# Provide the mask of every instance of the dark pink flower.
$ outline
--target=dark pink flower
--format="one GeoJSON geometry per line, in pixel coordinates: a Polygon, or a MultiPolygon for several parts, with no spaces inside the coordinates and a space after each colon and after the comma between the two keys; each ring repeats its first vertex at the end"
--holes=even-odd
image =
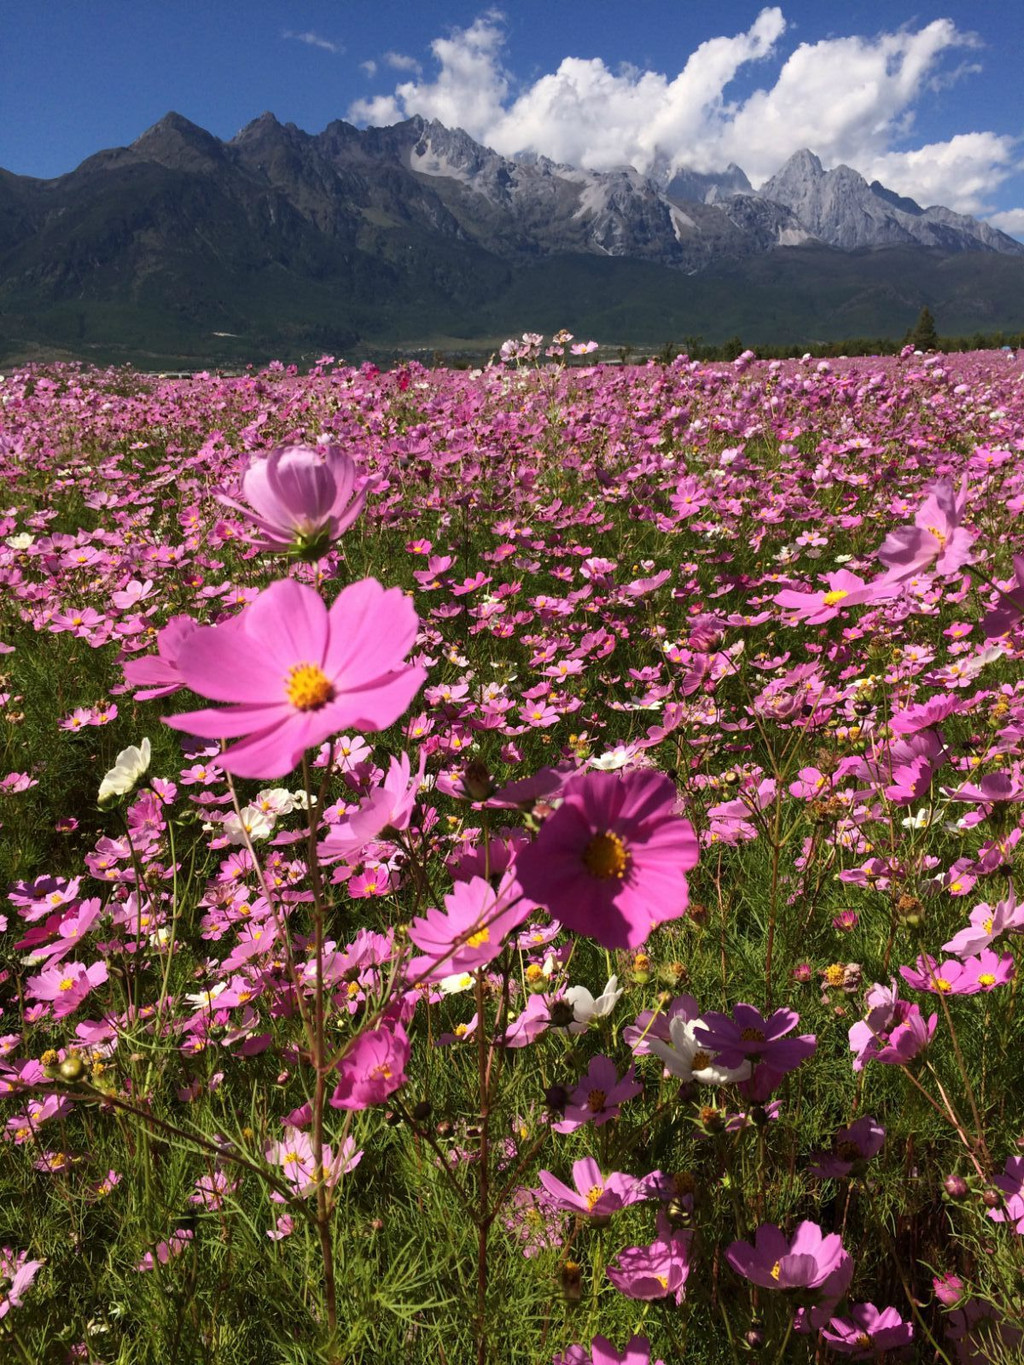
{"type": "Polygon", "coordinates": [[[552,1365],[665,1365],[662,1360],[650,1362],[650,1342],[646,1337],[633,1336],[622,1352],[617,1351],[604,1336],[596,1336],[592,1341],[589,1351],[581,1345],[572,1345],[553,1359],[552,1365]]]}
{"type": "Polygon", "coordinates": [[[808,1174],[822,1178],[843,1178],[880,1151],[885,1139],[885,1128],[872,1117],[865,1115],[837,1133],[832,1154],[823,1154],[815,1164],[808,1168],[808,1174]]]}
{"type": "Polygon", "coordinates": [[[237,704],[222,709],[206,709],[166,718],[171,727],[210,739],[246,738],[224,751],[217,762],[228,771],[243,777],[273,778],[284,776],[296,766],[303,752],[346,728],[375,731],[390,725],[402,714],[426,677],[424,669],[404,662],[418,627],[415,612],[400,588],[385,590],[374,578],[345,587],[329,611],[316,591],[289,578],[270,584],[227,626],[200,627],[180,645],[179,666],[187,685],[202,696],[237,704]]]}
{"type": "Polygon", "coordinates": [[[642,1093],[643,1086],[635,1080],[635,1068],[631,1065],[624,1076],[620,1079],[614,1062],[608,1057],[601,1055],[592,1059],[587,1073],[569,1095],[563,1119],[551,1125],[554,1131],[568,1133],[590,1121],[598,1127],[617,1117],[622,1103],[642,1093]]]}
{"type": "Polygon", "coordinates": [[[567,927],[610,948],[636,948],[644,943],[655,924],[684,915],[689,900],[685,873],[696,864],[699,849],[691,824],[675,813],[677,797],[673,783],[664,775],[648,770],[633,770],[620,774],[599,771],[575,776],[564,787],[562,805],[545,821],[535,841],[518,853],[516,872],[525,895],[546,908],[567,927]]]}
{"type": "Polygon", "coordinates": [[[690,1269],[690,1245],[693,1234],[690,1230],[673,1230],[666,1216],[658,1213],[658,1236],[653,1243],[645,1247],[634,1247],[621,1251],[617,1258],[618,1265],[610,1265],[607,1270],[608,1278],[627,1297],[643,1300],[661,1299],[671,1294],[679,1305],[683,1300],[686,1282],[690,1269]]]}
{"type": "Polygon", "coordinates": [[[340,1079],[330,1099],[331,1106],[351,1110],[362,1109],[381,1102],[406,1082],[405,1068],[411,1051],[410,1042],[401,1024],[396,1023],[391,1027],[383,1027],[360,1034],[338,1064],[340,1079]]]}
{"type": "Polygon", "coordinates": [[[849,1259],[837,1234],[825,1235],[817,1224],[805,1220],[799,1224],[792,1239],[788,1240],[777,1226],[765,1223],[756,1230],[754,1245],[741,1241],[733,1242],[727,1250],[726,1257],[733,1269],[756,1285],[770,1289],[804,1289],[820,1287],[849,1259]]]}
{"type": "Polygon", "coordinates": [[[834,1351],[860,1359],[876,1359],[883,1353],[905,1346],[913,1340],[913,1325],[904,1321],[897,1310],[891,1307],[880,1310],[870,1303],[850,1305],[847,1317],[833,1317],[821,1330],[821,1335],[834,1351]]]}
{"type": "Polygon", "coordinates": [[[547,1171],[539,1172],[540,1183],[551,1198],[555,1207],[586,1215],[594,1221],[605,1220],[613,1213],[646,1197],[644,1186],[635,1177],[615,1172],[604,1178],[596,1161],[592,1158],[582,1158],[573,1164],[573,1177],[576,1188],[572,1189],[547,1171]]]}
{"type": "Polygon", "coordinates": [[[703,1026],[695,1029],[694,1036],[697,1043],[717,1054],[716,1063],[727,1068],[739,1066],[746,1059],[759,1058],[774,1072],[780,1075],[793,1069],[816,1051],[816,1038],[812,1035],[802,1035],[795,1038],[784,1038],[799,1023],[799,1015],[794,1011],[779,1009],[766,1020],[754,1006],[738,1002],[730,1016],[714,1011],[706,1011],[703,1017],[703,1026]]]}

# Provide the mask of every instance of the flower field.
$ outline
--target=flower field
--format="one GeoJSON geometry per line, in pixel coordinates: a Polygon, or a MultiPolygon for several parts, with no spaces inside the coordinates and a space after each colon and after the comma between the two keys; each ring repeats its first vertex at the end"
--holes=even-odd
{"type": "Polygon", "coordinates": [[[177,379],[59,365],[6,374],[0,391],[0,1360],[24,1365],[361,1362],[554,1365],[865,1361],[1018,1362],[1024,1357],[1024,1095],[1015,936],[1024,934],[1015,870],[1024,809],[1024,360],[1006,352],[848,360],[593,366],[588,348],[525,338],[484,371],[350,368],[325,356],[308,375],[284,368],[177,379]]]}

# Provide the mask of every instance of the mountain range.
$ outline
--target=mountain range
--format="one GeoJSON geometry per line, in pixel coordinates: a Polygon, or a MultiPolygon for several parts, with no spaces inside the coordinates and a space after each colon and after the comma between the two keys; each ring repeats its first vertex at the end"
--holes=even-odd
{"type": "Polygon", "coordinates": [[[735,164],[713,175],[656,165],[648,176],[626,167],[600,172],[560,165],[540,156],[503,157],[457,130],[417,117],[390,127],[360,130],[339,120],[313,135],[264,113],[226,143],[172,112],[127,147],[100,151],[67,175],[44,181],[0,170],[0,357],[52,353],[148,363],[223,362],[391,347],[486,346],[515,331],[568,329],[610,343],[659,344],[694,336],[780,342],[903,334],[926,303],[948,334],[1024,327],[1024,244],[969,216],[916,203],[842,165],[827,171],[812,151],[798,151],[758,192],[735,164]]]}

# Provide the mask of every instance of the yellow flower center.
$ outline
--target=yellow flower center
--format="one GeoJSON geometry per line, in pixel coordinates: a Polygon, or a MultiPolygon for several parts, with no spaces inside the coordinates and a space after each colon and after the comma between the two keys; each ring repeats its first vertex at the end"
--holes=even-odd
{"type": "Polygon", "coordinates": [[[281,1163],[282,1166],[292,1166],[299,1158],[298,1152],[285,1152],[284,1159],[281,1163]]]}
{"type": "Polygon", "coordinates": [[[583,854],[583,862],[588,872],[593,876],[603,879],[614,877],[622,881],[630,863],[630,856],[622,839],[615,832],[605,831],[594,835],[588,843],[583,854]]]}
{"type": "Polygon", "coordinates": [[[592,1211],[603,1195],[604,1191],[604,1187],[600,1186],[594,1186],[588,1192],[586,1196],[587,1209],[592,1211]]]}
{"type": "Polygon", "coordinates": [[[302,663],[294,666],[289,671],[286,687],[286,695],[289,702],[297,709],[302,711],[317,710],[333,699],[334,691],[332,683],[318,666],[310,663],[302,663]]]}
{"type": "Polygon", "coordinates": [[[824,970],[824,979],[829,986],[835,987],[841,985],[844,978],[845,970],[842,964],[832,964],[824,970]]]}
{"type": "Polygon", "coordinates": [[[929,526],[925,528],[938,542],[941,547],[944,547],[947,542],[947,536],[935,527],[929,526]]]}
{"type": "Polygon", "coordinates": [[[935,978],[935,983],[937,990],[944,993],[949,992],[952,988],[951,982],[947,979],[942,977],[935,978]]]}
{"type": "Polygon", "coordinates": [[[596,1113],[600,1112],[604,1109],[607,1097],[606,1092],[600,1089],[594,1089],[588,1093],[588,1106],[592,1113],[596,1113]]]}
{"type": "Polygon", "coordinates": [[[59,984],[59,990],[63,992],[73,989],[74,981],[70,978],[63,978],[59,984]]]}
{"type": "Polygon", "coordinates": [[[984,973],[978,976],[978,981],[980,985],[988,987],[995,985],[995,976],[991,973],[984,973]]]}
{"type": "Polygon", "coordinates": [[[765,1036],[762,1030],[755,1027],[747,1027],[742,1030],[740,1035],[743,1040],[760,1043],[765,1041],[765,1036]]]}
{"type": "Polygon", "coordinates": [[[469,937],[466,941],[467,947],[475,949],[490,941],[489,928],[485,926],[469,937]]]}
{"type": "Polygon", "coordinates": [[[870,1336],[865,1332],[861,1332],[856,1335],[855,1341],[858,1347],[862,1349],[869,1348],[872,1344],[870,1336]]]}
{"type": "Polygon", "coordinates": [[[836,604],[848,596],[849,592],[842,590],[833,590],[824,594],[823,601],[824,606],[831,606],[836,604]]]}
{"type": "Polygon", "coordinates": [[[770,1274],[772,1278],[776,1281],[780,1280],[781,1265],[780,1261],[776,1261],[771,1269],[770,1274]]]}

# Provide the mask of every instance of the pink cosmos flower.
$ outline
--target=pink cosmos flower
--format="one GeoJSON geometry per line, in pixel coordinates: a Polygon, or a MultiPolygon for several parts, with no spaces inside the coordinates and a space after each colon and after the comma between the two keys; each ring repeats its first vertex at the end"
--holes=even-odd
{"type": "Polygon", "coordinates": [[[519,853],[515,867],[524,894],[546,908],[568,928],[591,937],[607,948],[636,948],[643,944],[656,924],[683,915],[689,902],[685,873],[696,864],[699,848],[690,823],[675,813],[676,791],[670,779],[651,770],[633,770],[620,774],[597,771],[578,775],[564,785],[562,805],[545,820],[535,841],[519,853]]]}
{"type": "Polygon", "coordinates": [[[375,579],[366,579],[346,587],[328,611],[317,591],[288,578],[269,585],[227,626],[200,627],[180,645],[179,664],[185,683],[194,691],[213,700],[237,703],[223,709],[207,709],[164,718],[171,727],[209,739],[247,737],[225,750],[218,760],[222,768],[242,777],[277,778],[295,768],[303,752],[345,728],[376,731],[393,723],[404,711],[426,677],[424,669],[403,662],[415,636],[418,621],[411,605],[399,588],[385,590],[375,579]]]}
{"type": "Polygon", "coordinates": [[[553,1359],[552,1365],[664,1365],[664,1360],[650,1362],[650,1342],[646,1337],[636,1336],[632,1337],[622,1352],[617,1351],[608,1340],[601,1335],[592,1339],[589,1351],[581,1345],[572,1345],[553,1359]]]}
{"type": "Polygon", "coordinates": [[[242,493],[254,512],[223,495],[218,501],[245,516],[264,535],[258,546],[265,550],[286,551],[307,559],[319,559],[362,512],[371,483],[365,480],[360,487],[356,463],[337,445],[283,445],[252,461],[242,479],[242,493]]]}
{"type": "Polygon", "coordinates": [[[992,1178],[992,1184],[1002,1192],[1004,1197],[1004,1207],[987,1209],[987,1216],[994,1221],[999,1222],[1010,1221],[1018,1235],[1024,1235],[1024,1157],[1019,1156],[1006,1158],[1003,1173],[992,1178]]]}
{"type": "Polygon", "coordinates": [[[777,1225],[765,1224],[756,1229],[754,1245],[741,1241],[733,1242],[727,1250],[726,1257],[733,1269],[756,1285],[769,1289],[815,1288],[823,1285],[849,1258],[837,1234],[824,1235],[818,1225],[810,1221],[802,1221],[798,1226],[792,1239],[788,1241],[777,1225]]]}
{"type": "Polygon", "coordinates": [[[879,1152],[884,1144],[885,1128],[870,1116],[864,1116],[839,1131],[836,1135],[833,1154],[823,1154],[817,1162],[808,1168],[808,1174],[821,1178],[843,1178],[851,1173],[858,1164],[862,1164],[879,1152]]]}
{"type": "Polygon", "coordinates": [[[167,1241],[159,1242],[152,1252],[146,1252],[142,1259],[135,1268],[140,1272],[146,1272],[154,1270],[157,1264],[165,1265],[174,1257],[181,1255],[194,1237],[194,1232],[190,1229],[183,1228],[175,1231],[167,1241]]]}
{"type": "Polygon", "coordinates": [[[1014,889],[1010,883],[1006,899],[998,902],[994,908],[985,903],[978,904],[971,912],[968,926],[943,945],[943,950],[951,952],[961,957],[966,957],[986,948],[1005,932],[1024,932],[1024,904],[1017,905],[1014,889]]]}
{"type": "Polygon", "coordinates": [[[601,1054],[592,1060],[587,1072],[569,1095],[564,1118],[551,1126],[554,1131],[568,1133],[590,1121],[598,1127],[617,1117],[622,1103],[642,1093],[643,1086],[635,1080],[635,1067],[631,1065],[620,1080],[614,1061],[601,1054]]]}
{"type": "Polygon", "coordinates": [[[135,699],[139,701],[160,698],[174,693],[186,685],[178,666],[178,656],[182,645],[200,626],[186,614],[172,616],[157,635],[157,654],[129,660],[122,665],[127,682],[134,686],[142,685],[142,690],[135,692],[135,699]]]}
{"type": "Polygon", "coordinates": [[[391,1027],[382,1027],[362,1033],[355,1040],[339,1063],[338,1068],[341,1078],[330,1099],[330,1104],[334,1107],[353,1110],[366,1108],[373,1104],[380,1103],[406,1082],[405,1068],[412,1048],[402,1024],[396,1023],[391,1027]]]}
{"type": "Polygon", "coordinates": [[[913,1325],[905,1322],[895,1308],[890,1307],[880,1310],[870,1303],[851,1305],[847,1317],[834,1317],[821,1330],[822,1337],[834,1351],[851,1356],[855,1359],[877,1359],[884,1353],[908,1345],[913,1339],[913,1325]]]}
{"type": "Polygon", "coordinates": [[[9,1247],[2,1247],[0,1251],[0,1291],[4,1292],[0,1300],[0,1319],[7,1315],[11,1307],[21,1307],[24,1294],[31,1285],[44,1262],[40,1260],[28,1260],[28,1253],[24,1251],[16,1253],[9,1247]]]}
{"type": "MultiPolygon", "coordinates": [[[[936,1030],[938,1016],[935,1012],[926,1021],[917,1005],[896,999],[889,1007],[879,1005],[872,1008],[866,1020],[854,1024],[849,1031],[850,1046],[855,1055],[852,1064],[854,1072],[860,1070],[871,1060],[894,1065],[906,1065],[929,1044],[936,1030]]],[[[872,999],[870,991],[866,1000],[871,1005],[872,999]]]]}
{"type": "Polygon", "coordinates": [[[1014,960],[1010,954],[998,955],[990,949],[984,949],[978,956],[966,958],[962,961],[950,960],[940,963],[929,955],[919,956],[916,970],[906,966],[900,968],[901,975],[915,989],[934,993],[968,995],[991,990],[1013,978],[1014,972],[1014,960]]]}
{"type": "MultiPolygon", "coordinates": [[[[285,1177],[293,1187],[295,1196],[305,1198],[315,1194],[321,1181],[325,1181],[328,1188],[333,1188],[342,1176],[352,1171],[362,1159],[363,1151],[357,1150],[354,1138],[346,1137],[336,1157],[329,1146],[322,1147],[320,1164],[316,1162],[311,1137],[294,1127],[286,1127],[284,1137],[269,1144],[265,1150],[267,1163],[281,1167],[285,1177]]],[[[273,1190],[270,1197],[277,1202],[283,1202],[284,1196],[273,1190]]]]}
{"type": "Polygon", "coordinates": [[[695,1027],[694,1037],[697,1044],[716,1054],[715,1061],[721,1066],[730,1068],[739,1066],[746,1059],[758,1057],[774,1072],[783,1074],[793,1069],[816,1051],[816,1039],[812,1034],[787,1039],[783,1037],[799,1023],[799,1015],[794,1011],[779,1009],[767,1020],[750,1004],[739,1003],[733,1007],[732,1016],[709,1010],[703,1017],[703,1027],[695,1027]]]}
{"type": "Polygon", "coordinates": [[[650,1246],[629,1248],[620,1252],[617,1258],[618,1264],[607,1267],[608,1278],[627,1297],[643,1300],[659,1299],[671,1294],[678,1305],[682,1303],[690,1267],[690,1245],[693,1235],[692,1230],[674,1231],[666,1216],[659,1212],[657,1223],[658,1236],[650,1246]]]}
{"type": "Polygon", "coordinates": [[[898,589],[892,583],[879,579],[869,583],[844,568],[826,576],[828,589],[809,593],[785,589],[776,594],[772,601],[792,614],[793,622],[803,622],[809,625],[822,624],[833,619],[845,608],[891,598],[898,589]]]}
{"type": "Polygon", "coordinates": [[[409,926],[409,938],[424,954],[412,959],[406,968],[408,981],[433,980],[477,970],[499,954],[509,933],[521,924],[533,907],[518,894],[518,888],[509,874],[496,891],[483,877],[474,877],[466,882],[456,882],[451,893],[444,897],[445,911],[431,908],[409,926]]]}
{"type": "Polygon", "coordinates": [[[910,527],[900,527],[889,534],[878,551],[878,559],[890,569],[885,578],[890,582],[900,582],[926,570],[948,575],[972,560],[973,534],[960,525],[967,505],[967,478],[965,474],[959,491],[955,493],[950,480],[941,480],[931,486],[910,527]]]}
{"type": "Polygon", "coordinates": [[[427,753],[425,748],[421,748],[418,772],[412,777],[410,759],[404,751],[399,758],[391,757],[388,772],[382,785],[373,788],[357,809],[329,830],[318,850],[322,857],[345,856],[363,847],[387,828],[403,830],[408,828],[417,796],[424,777],[427,753]]]}
{"type": "Polygon", "coordinates": [[[995,606],[991,608],[983,618],[981,624],[983,637],[987,639],[998,638],[1014,627],[1024,615],[1024,555],[1014,555],[1013,560],[1014,576],[1007,588],[1000,588],[1000,598],[995,606]]]}
{"type": "Polygon", "coordinates": [[[108,968],[102,960],[88,966],[72,961],[45,970],[37,976],[29,977],[26,984],[27,993],[36,1000],[53,1002],[53,1017],[58,1020],[73,1012],[93,989],[108,979],[108,968]]]}
{"type": "Polygon", "coordinates": [[[604,1178],[596,1161],[592,1158],[582,1158],[573,1164],[573,1177],[576,1189],[572,1189],[547,1171],[539,1171],[540,1183],[551,1198],[555,1207],[588,1216],[593,1222],[607,1221],[611,1214],[646,1197],[646,1191],[641,1181],[632,1176],[615,1172],[604,1178]]]}

